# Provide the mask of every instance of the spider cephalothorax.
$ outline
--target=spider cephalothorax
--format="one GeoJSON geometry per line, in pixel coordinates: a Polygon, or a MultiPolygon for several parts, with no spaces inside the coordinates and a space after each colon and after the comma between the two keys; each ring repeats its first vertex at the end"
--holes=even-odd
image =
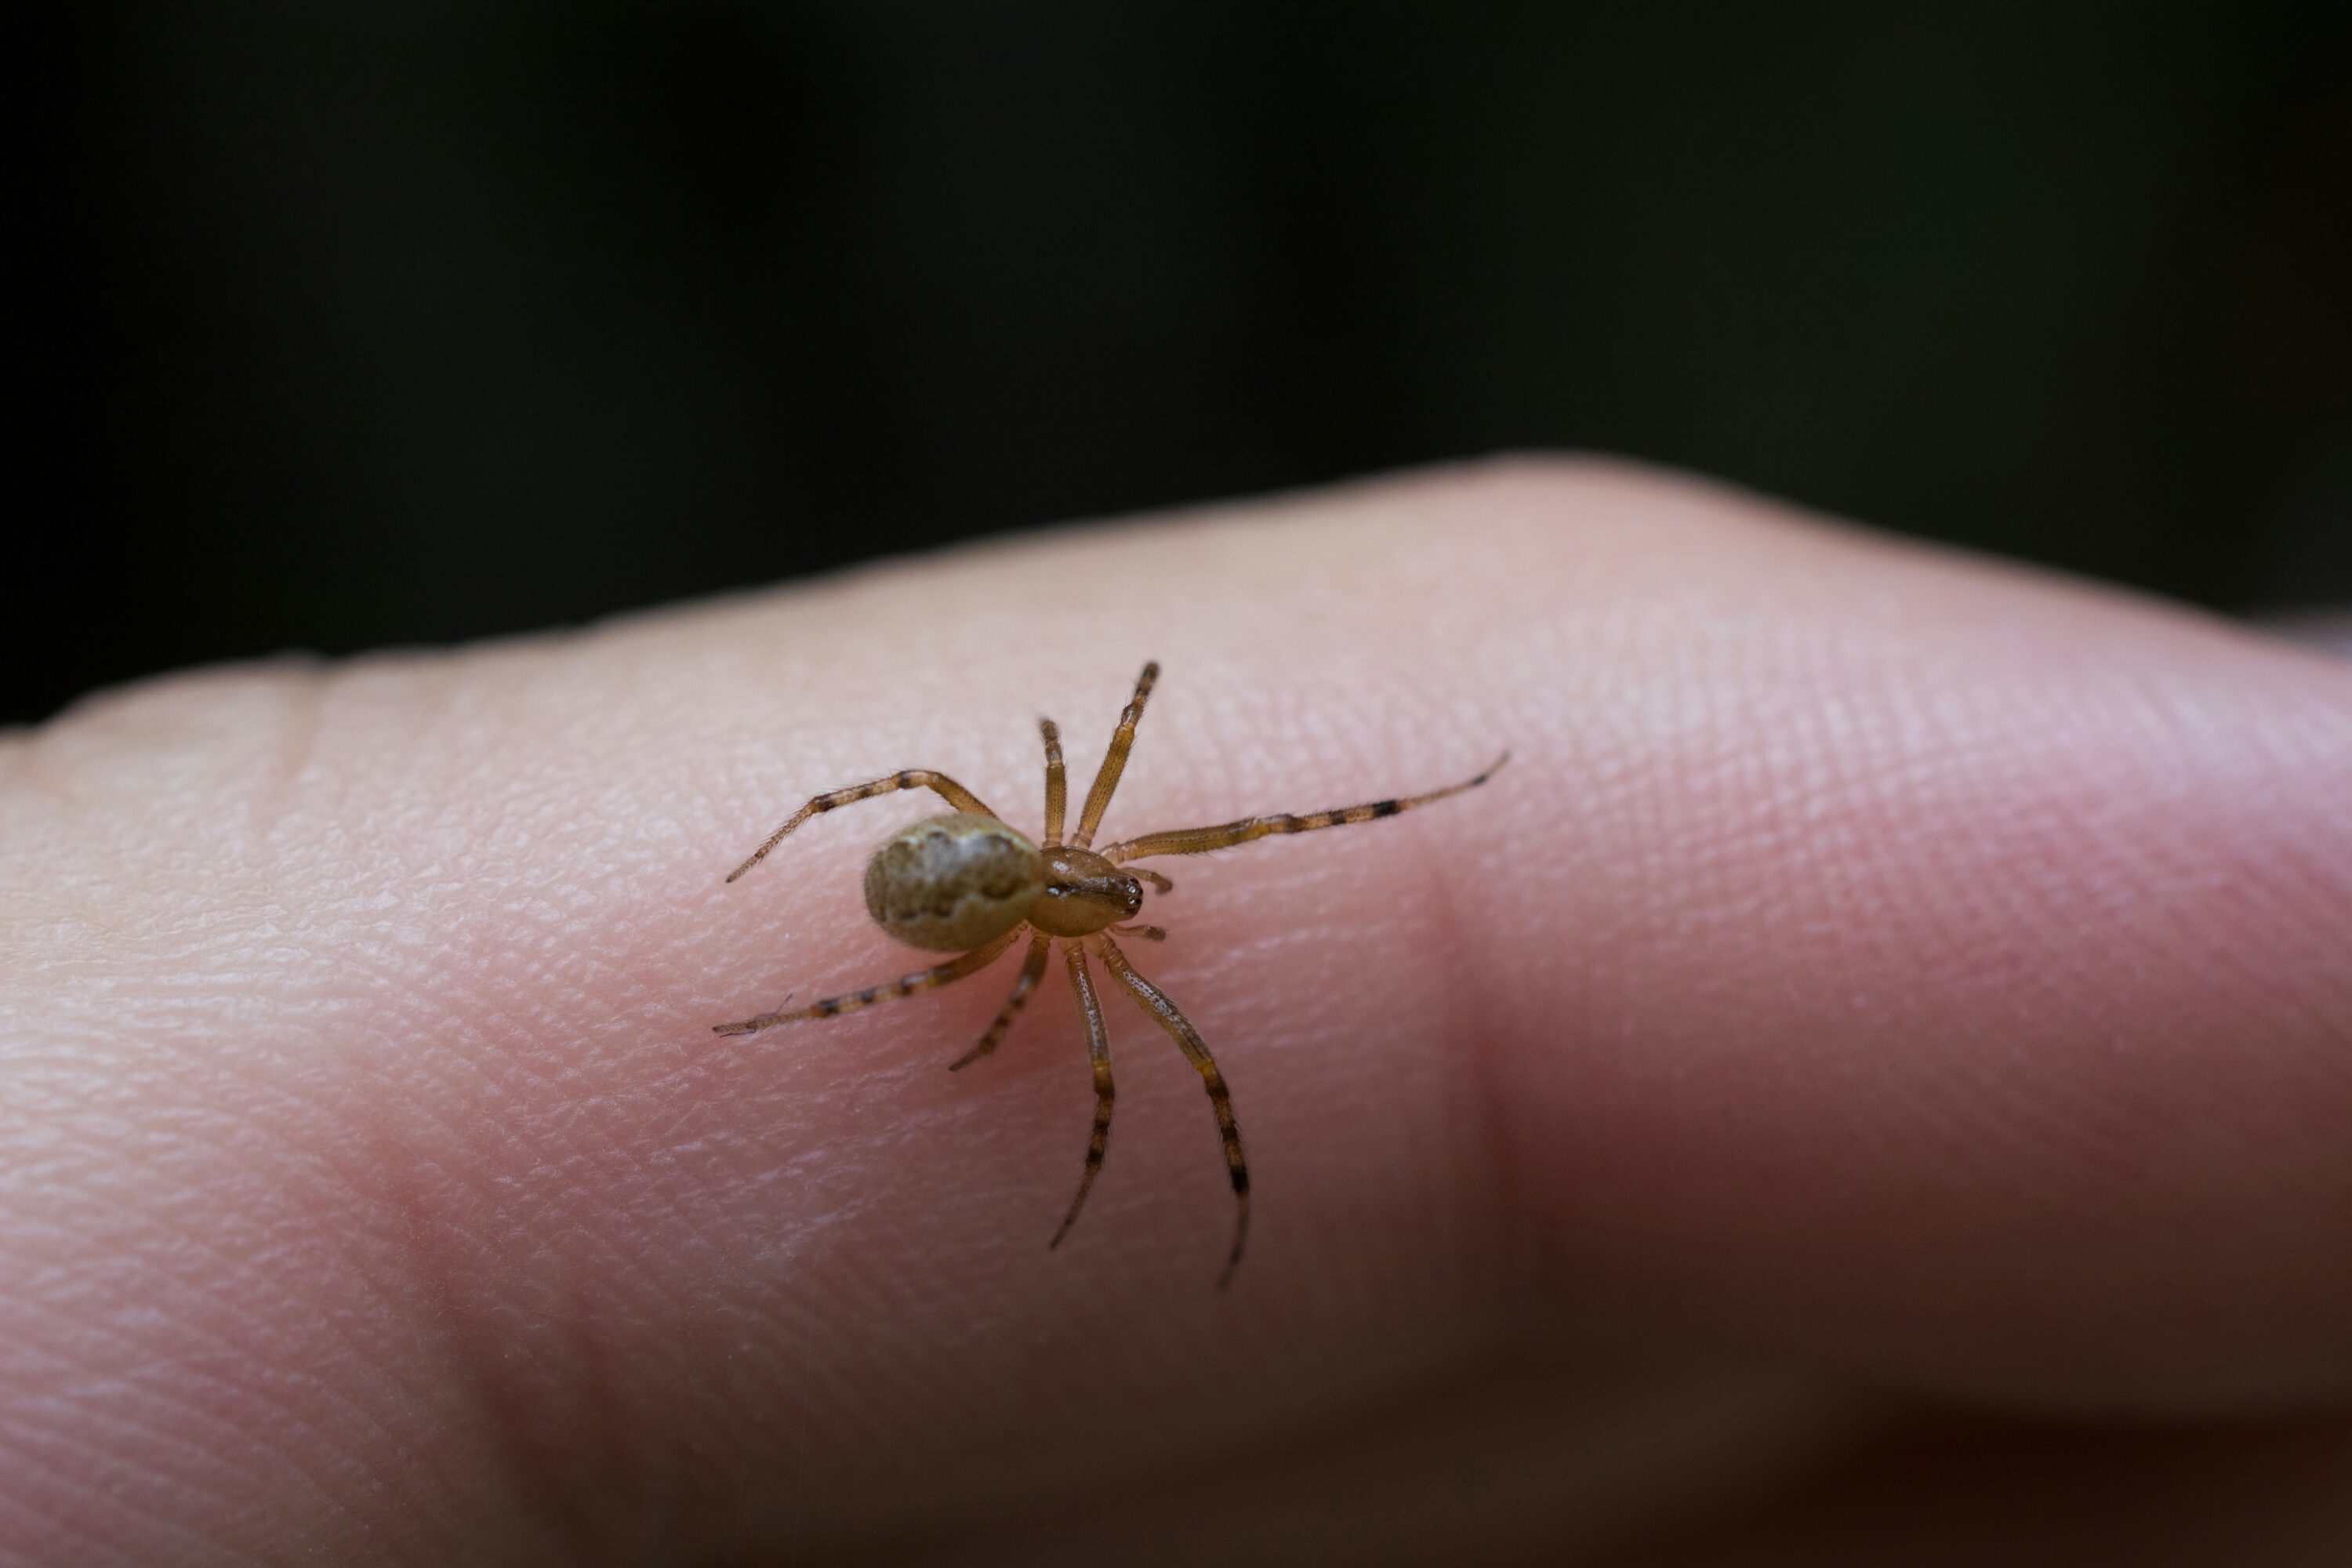
{"type": "Polygon", "coordinates": [[[1043,975],[1058,939],[1087,1034],[1097,1090],[1096,1116],[1079,1189],[1049,1246],[1057,1246],[1076,1218],[1103,1163],[1114,1098],[1108,1036],[1086,955],[1093,952],[1119,986],[1171,1037],[1203,1079],[1215,1113],[1238,1208],[1225,1281],[1241,1258],[1247,1230],[1249,1178],[1226,1085],[1205,1043],[1172,1001],[1129,965],[1114,935],[1161,940],[1165,931],[1136,921],[1148,885],[1161,895],[1173,890],[1168,878],[1127,864],[1151,856],[1204,853],[1273,835],[1297,833],[1392,816],[1484,784],[1508,755],[1469,780],[1423,795],[1310,814],[1255,816],[1217,826],[1150,834],[1093,850],[1092,840],[1121,775],[1159,667],[1147,663],[1087,797],[1076,832],[1064,841],[1067,784],[1056,725],[1041,721],[1046,759],[1045,832],[1034,844],[954,780],[929,769],[913,769],[813,797],[726,879],[739,879],[808,818],[852,803],[904,789],[928,787],[957,809],[893,833],[870,858],[864,881],[868,913],[887,933],[908,945],[962,956],[895,982],[715,1027],[722,1035],[746,1035],[797,1019],[831,1016],[941,985],[978,972],[1008,950],[1025,929],[1030,934],[1027,955],[1012,995],[978,1044],[950,1066],[957,1070],[995,1049],[1043,975]]]}

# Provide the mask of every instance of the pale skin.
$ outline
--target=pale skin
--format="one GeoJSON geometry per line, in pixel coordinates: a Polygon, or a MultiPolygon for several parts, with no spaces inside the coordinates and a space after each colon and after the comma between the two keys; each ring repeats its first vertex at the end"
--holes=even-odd
{"type": "MultiPolygon", "coordinates": [[[[2352,665],[2157,602],[1895,543],[1710,487],[1602,465],[1521,462],[1048,537],[532,642],[316,668],[215,670],[104,696],[0,750],[0,1563],[1136,1562],[1531,1560],[1618,1563],[1973,1562],[2337,1563],[2352,1549],[2352,665]],[[1120,1056],[1118,1145],[1062,1250],[1043,1250],[1096,1096],[1064,952],[982,1069],[940,1070],[987,1036],[1030,952],[1017,937],[988,980],[823,1025],[714,1039],[710,1024],[900,972],[858,897],[873,840],[937,807],[905,794],[805,827],[751,880],[718,876],[777,824],[779,781],[867,779],[895,762],[940,763],[989,804],[1034,810],[1039,710],[1108,712],[1147,654],[1170,668],[1105,837],[1423,785],[1514,748],[1496,784],[1431,810],[1186,866],[1145,968],[1213,1046],[1248,1118],[1256,1195],[1249,1263],[1223,1294],[1208,1288],[1233,1225],[1192,1068],[1174,1047],[1120,1056]]],[[[1128,995],[1096,964],[1098,1006],[1129,1018],[1128,995]]]]}

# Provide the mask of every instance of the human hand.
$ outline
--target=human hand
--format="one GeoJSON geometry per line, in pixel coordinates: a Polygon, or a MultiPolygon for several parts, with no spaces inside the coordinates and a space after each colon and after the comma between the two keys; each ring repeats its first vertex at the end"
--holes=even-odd
{"type": "Polygon", "coordinates": [[[0,750],[0,1562],[30,1563],[961,1561],[2322,1562],[2352,1542],[2352,668],[2172,607],[1814,522],[1724,490],[1601,465],[1478,467],[1013,544],[459,653],[202,672],[104,696],[0,750]],[[1231,1203],[1199,1080],[1124,998],[1107,994],[1122,1095],[1107,1170],[1066,1244],[1045,1250],[1076,1177],[1094,1096],[1067,992],[1055,978],[992,1059],[948,1075],[1010,986],[1014,961],[939,994],[731,1040],[711,1025],[917,967],[866,920],[857,883],[866,847],[938,803],[906,796],[819,819],[736,886],[720,877],[808,794],[906,765],[942,767],[1026,829],[1037,821],[1036,715],[1060,718],[1080,789],[1143,658],[1166,669],[1109,823],[1120,834],[1426,789],[1515,750],[1490,786],[1402,818],[1176,863],[1142,966],[1188,1009],[1231,1079],[1257,1184],[1251,1256],[1218,1293],[1231,1203]]]}

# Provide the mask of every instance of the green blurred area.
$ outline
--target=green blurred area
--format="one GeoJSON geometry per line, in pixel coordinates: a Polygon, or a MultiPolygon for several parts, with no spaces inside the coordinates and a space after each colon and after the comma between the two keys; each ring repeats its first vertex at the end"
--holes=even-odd
{"type": "Polygon", "coordinates": [[[162,667],[296,647],[331,650],[514,630],[1024,525],[1251,491],[1503,447],[1598,448],[1696,468],[1877,524],[2062,565],[2227,608],[2352,600],[2352,109],[2344,5],[2071,4],[1700,9],[1379,5],[275,5],[94,6],[59,21],[34,198],[48,218],[35,290],[34,524],[19,530],[0,721],[37,718],[89,687],[162,667]]]}

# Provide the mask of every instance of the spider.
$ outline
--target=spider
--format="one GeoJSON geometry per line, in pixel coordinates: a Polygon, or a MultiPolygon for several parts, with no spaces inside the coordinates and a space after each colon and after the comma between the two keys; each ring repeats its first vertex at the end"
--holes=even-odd
{"type": "Polygon", "coordinates": [[[1152,869],[1122,869],[1147,857],[1205,853],[1260,839],[1388,817],[1481,785],[1508,760],[1508,752],[1466,781],[1424,794],[1308,814],[1253,816],[1216,826],[1152,833],[1094,849],[1091,843],[1121,776],[1160,668],[1145,665],[1088,793],[1075,833],[1064,839],[1067,784],[1058,728],[1052,719],[1040,720],[1045,759],[1044,835],[1040,844],[1027,839],[961,784],[936,770],[912,769],[813,796],[725,879],[731,885],[808,819],[845,805],[907,789],[929,789],[956,809],[905,827],[884,840],[867,863],[863,884],[868,912],[888,935],[913,947],[961,956],[888,983],[715,1026],[717,1034],[747,1036],[786,1022],[834,1016],[940,987],[981,972],[1028,931],[1027,954],[1010,997],[976,1045],[949,1066],[958,1071],[996,1050],[1044,975],[1057,938],[1087,1037],[1097,1102],[1081,1181],[1048,1249],[1058,1247],[1074,1224],[1104,1163],[1115,1097],[1108,1032],[1087,957],[1091,951],[1118,986],[1169,1035],[1205,1082],[1238,1208],[1231,1249],[1219,1288],[1229,1284],[1243,1255],[1248,1225],[1250,1181],[1229,1090],[1206,1043],[1171,998],[1133,967],[1113,936],[1164,941],[1164,929],[1138,921],[1147,883],[1160,895],[1173,891],[1171,880],[1152,869]]]}

